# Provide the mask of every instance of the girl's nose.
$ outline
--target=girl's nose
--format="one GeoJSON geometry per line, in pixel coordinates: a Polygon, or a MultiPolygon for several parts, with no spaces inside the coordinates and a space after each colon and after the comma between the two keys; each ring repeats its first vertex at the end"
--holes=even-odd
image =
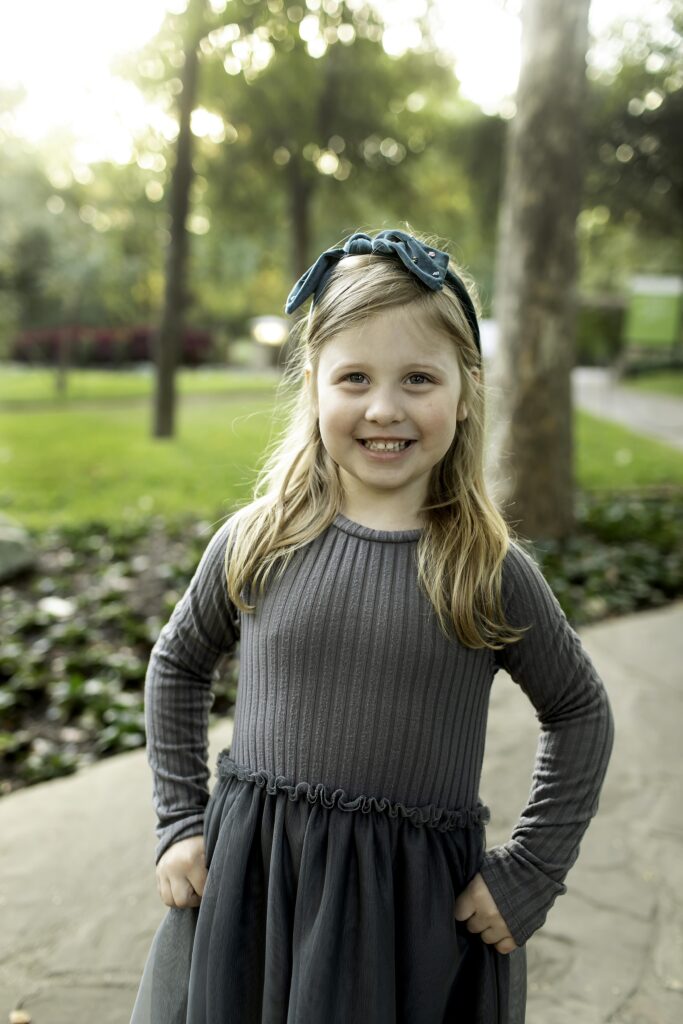
{"type": "Polygon", "coordinates": [[[403,418],[403,413],[401,405],[400,397],[390,390],[377,390],[368,400],[366,411],[366,418],[377,419],[399,419],[403,418]]]}

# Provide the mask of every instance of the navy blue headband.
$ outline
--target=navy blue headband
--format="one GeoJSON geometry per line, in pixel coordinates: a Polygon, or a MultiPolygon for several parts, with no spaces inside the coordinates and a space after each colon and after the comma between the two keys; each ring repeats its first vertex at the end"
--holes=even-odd
{"type": "Polygon", "coordinates": [[[362,232],[356,232],[347,239],[342,248],[331,248],[322,253],[311,267],[304,273],[291,290],[285,305],[285,313],[291,313],[313,295],[313,306],[326,286],[331,272],[339,260],[349,255],[366,254],[384,254],[398,257],[403,265],[431,290],[441,290],[447,283],[459,298],[481,356],[481,347],[479,327],[473,303],[462,280],[448,268],[448,254],[440,250],[425,246],[411,235],[399,230],[386,230],[378,233],[374,238],[362,232]]]}

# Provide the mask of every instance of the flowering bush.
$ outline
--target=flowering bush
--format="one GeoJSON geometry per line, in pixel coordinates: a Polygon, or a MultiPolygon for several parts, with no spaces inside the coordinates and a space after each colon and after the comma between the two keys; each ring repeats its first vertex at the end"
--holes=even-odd
{"type": "MultiPolygon", "coordinates": [[[[36,365],[56,366],[63,350],[68,365],[77,367],[100,366],[118,367],[129,364],[152,361],[156,328],[144,325],[125,327],[95,327],[76,325],[69,326],[27,329],[17,336],[10,347],[10,360],[36,365]]],[[[188,326],[184,331],[181,349],[181,364],[187,366],[197,366],[211,361],[214,356],[214,343],[212,335],[208,330],[188,326]]]]}

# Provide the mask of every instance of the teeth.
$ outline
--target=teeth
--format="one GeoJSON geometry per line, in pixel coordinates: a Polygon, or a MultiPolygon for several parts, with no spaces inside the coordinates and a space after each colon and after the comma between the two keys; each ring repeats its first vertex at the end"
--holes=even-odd
{"type": "Polygon", "coordinates": [[[366,441],[363,442],[366,447],[372,450],[387,451],[398,451],[403,449],[408,446],[408,442],[396,442],[392,443],[366,441]]]}

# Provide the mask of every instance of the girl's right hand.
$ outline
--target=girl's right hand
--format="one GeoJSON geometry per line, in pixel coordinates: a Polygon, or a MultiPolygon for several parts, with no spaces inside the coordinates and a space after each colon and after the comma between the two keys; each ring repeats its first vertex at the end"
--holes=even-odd
{"type": "Polygon", "coordinates": [[[199,906],[208,872],[206,867],[203,835],[196,835],[178,841],[170,846],[163,854],[156,866],[157,886],[162,902],[170,907],[186,908],[199,906]]]}

